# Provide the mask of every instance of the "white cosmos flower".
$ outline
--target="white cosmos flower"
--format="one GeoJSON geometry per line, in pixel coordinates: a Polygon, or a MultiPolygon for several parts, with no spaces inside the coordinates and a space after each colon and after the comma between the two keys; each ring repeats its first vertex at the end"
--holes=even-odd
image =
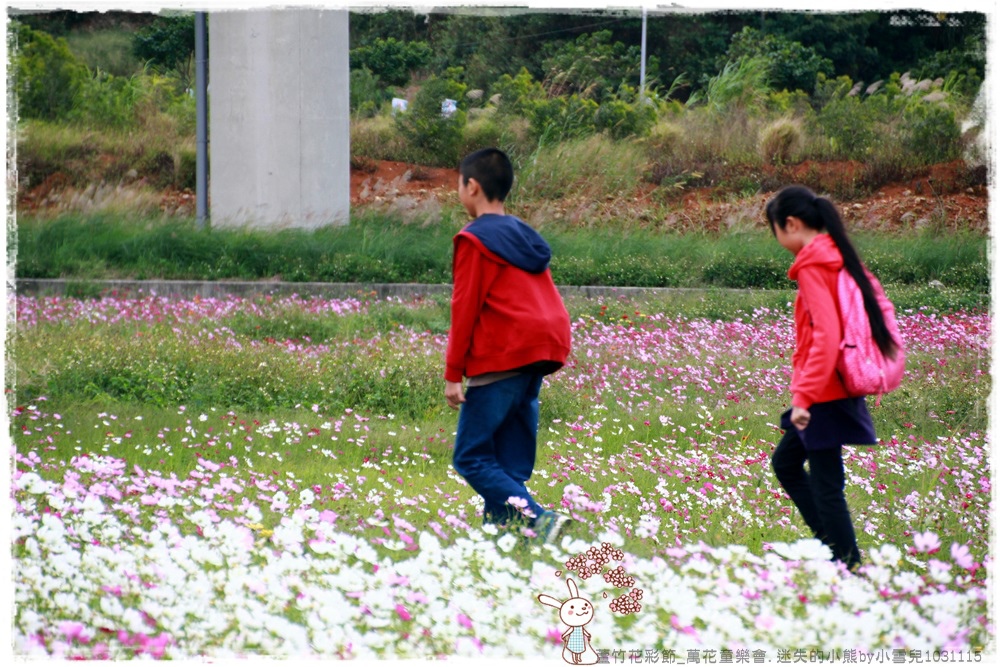
{"type": "Polygon", "coordinates": [[[13,486],[15,491],[19,490],[31,494],[39,495],[49,493],[54,485],[41,477],[36,473],[30,471],[21,474],[18,478],[13,481],[13,486]]]}
{"type": "Polygon", "coordinates": [[[789,560],[828,560],[832,557],[832,553],[829,548],[820,541],[816,539],[802,539],[790,544],[779,542],[772,543],[773,552],[789,560]]]}
{"type": "Polygon", "coordinates": [[[417,540],[421,555],[428,554],[434,555],[441,550],[440,542],[437,537],[428,532],[421,532],[417,540]]]}
{"type": "Polygon", "coordinates": [[[871,560],[874,564],[883,565],[890,567],[897,567],[902,559],[902,552],[895,544],[884,544],[877,548],[871,548],[869,552],[871,560]]]}
{"type": "Polygon", "coordinates": [[[259,523],[263,520],[263,515],[260,509],[255,505],[250,505],[246,510],[246,517],[250,523],[259,523]]]}

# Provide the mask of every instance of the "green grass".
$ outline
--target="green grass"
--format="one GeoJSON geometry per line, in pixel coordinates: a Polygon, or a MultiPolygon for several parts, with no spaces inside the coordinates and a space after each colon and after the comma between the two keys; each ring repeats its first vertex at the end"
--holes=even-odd
{"type": "MultiPolygon", "coordinates": [[[[347,226],[273,232],[237,229],[198,229],[193,220],[157,217],[135,218],[112,214],[68,214],[51,219],[23,216],[17,218],[16,273],[19,278],[253,280],[278,278],[292,282],[406,282],[446,284],[451,280],[451,239],[465,221],[457,211],[446,211],[440,220],[420,224],[377,213],[361,214],[347,226]]],[[[792,259],[762,226],[725,232],[694,234],[665,233],[653,229],[601,227],[583,228],[553,223],[542,230],[553,249],[552,271],[556,284],[656,287],[792,288],[785,274],[792,259]]],[[[853,237],[865,261],[885,285],[921,286],[935,280],[950,288],[985,294],[989,291],[988,239],[973,233],[953,233],[944,238],[925,231],[901,233],[858,233],[853,237]]]]}

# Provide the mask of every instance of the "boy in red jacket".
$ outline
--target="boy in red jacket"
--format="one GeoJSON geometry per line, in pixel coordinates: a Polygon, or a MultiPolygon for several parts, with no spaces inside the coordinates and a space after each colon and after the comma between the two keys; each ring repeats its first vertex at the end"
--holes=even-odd
{"type": "Polygon", "coordinates": [[[460,410],[453,457],[454,468],[484,499],[484,523],[506,525],[523,514],[540,540],[554,544],[568,517],[542,508],[525,489],[535,463],[538,420],[538,398],[543,376],[562,368],[568,356],[571,338],[569,316],[548,268],[551,253],[547,242],[529,225],[504,211],[504,201],[513,183],[513,168],[506,154],[492,147],[469,154],[460,164],[458,196],[473,220],[454,237],[453,286],[450,328],[446,356],[446,399],[451,408],[460,410]],[[463,377],[468,378],[466,390],[462,384],[463,377]]]}

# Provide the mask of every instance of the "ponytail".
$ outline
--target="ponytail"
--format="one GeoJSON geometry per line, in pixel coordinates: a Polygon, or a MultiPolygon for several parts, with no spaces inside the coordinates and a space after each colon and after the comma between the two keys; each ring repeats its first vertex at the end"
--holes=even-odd
{"type": "Polygon", "coordinates": [[[766,206],[766,214],[773,233],[776,225],[784,229],[788,216],[795,216],[810,228],[819,231],[826,230],[837,246],[843,258],[844,267],[857,283],[861,291],[873,338],[883,355],[895,360],[898,345],[888,330],[872,284],[859,255],[850,240],[842,220],[835,206],[828,198],[816,196],[812,191],[802,185],[792,185],[782,189],[766,206]]]}

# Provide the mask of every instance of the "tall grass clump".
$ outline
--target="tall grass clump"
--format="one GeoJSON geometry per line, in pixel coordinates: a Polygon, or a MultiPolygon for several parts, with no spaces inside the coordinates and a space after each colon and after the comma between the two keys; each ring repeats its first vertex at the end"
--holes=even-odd
{"type": "Polygon", "coordinates": [[[410,155],[410,149],[407,141],[400,133],[391,115],[387,114],[380,114],[370,117],[353,117],[350,124],[351,156],[361,156],[377,160],[405,161],[410,155]]]}
{"type": "Polygon", "coordinates": [[[525,199],[538,200],[555,199],[572,196],[597,200],[632,193],[643,177],[646,167],[645,153],[641,145],[628,141],[615,141],[603,133],[555,144],[542,145],[523,165],[511,195],[512,205],[525,199]]]}
{"type": "Polygon", "coordinates": [[[803,134],[804,130],[801,121],[788,117],[784,117],[765,125],[761,130],[759,143],[761,156],[768,164],[786,164],[793,161],[801,149],[804,143],[803,134]]]}

